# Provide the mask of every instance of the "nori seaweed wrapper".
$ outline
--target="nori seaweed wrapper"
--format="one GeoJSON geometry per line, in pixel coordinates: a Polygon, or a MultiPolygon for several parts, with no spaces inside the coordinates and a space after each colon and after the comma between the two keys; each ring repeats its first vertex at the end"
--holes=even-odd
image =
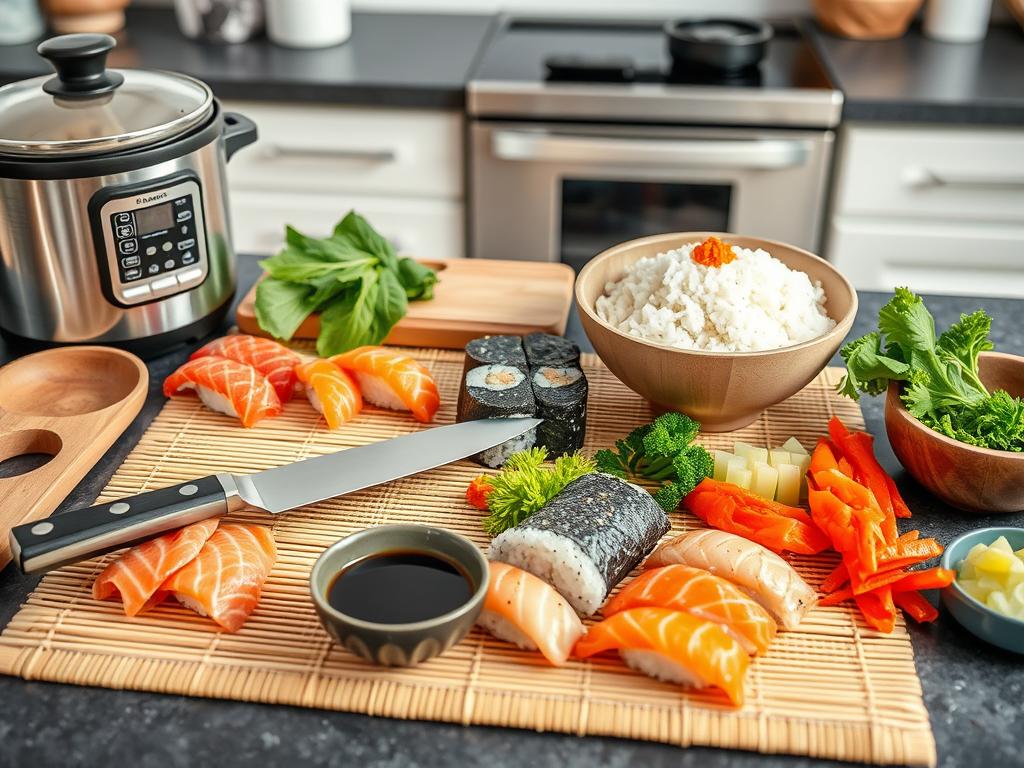
{"type": "Polygon", "coordinates": [[[531,381],[537,405],[537,416],[545,420],[537,427],[537,444],[546,447],[552,458],[576,451],[582,448],[585,436],[587,410],[588,382],[581,369],[576,367],[561,367],[543,366],[531,370],[531,381]],[[571,382],[561,386],[542,386],[537,384],[538,377],[544,377],[556,385],[561,377],[571,382]]]}
{"type": "MultiPolygon", "coordinates": [[[[487,365],[473,368],[464,375],[457,406],[457,422],[487,418],[534,416],[536,412],[536,404],[529,376],[518,368],[506,365],[487,365]],[[490,378],[494,378],[496,386],[505,388],[490,388],[483,383],[490,378]],[[502,378],[516,382],[511,386],[506,386],[501,383],[502,378]],[[470,385],[471,380],[479,381],[481,385],[470,385]]],[[[500,467],[511,454],[535,446],[536,428],[528,432],[477,454],[475,460],[489,467],[500,467]]]]}
{"type": "Polygon", "coordinates": [[[570,340],[561,336],[537,332],[527,335],[523,340],[523,345],[527,362],[531,368],[542,366],[552,366],[557,367],[580,366],[580,351],[578,346],[570,340]]]}
{"type": "Polygon", "coordinates": [[[592,473],[583,476],[569,484],[543,507],[515,528],[520,530],[533,529],[551,532],[574,541],[594,564],[604,580],[607,594],[647,556],[670,527],[668,516],[648,492],[617,477],[601,473],[592,473]]]}
{"type": "Polygon", "coordinates": [[[503,335],[494,335],[471,340],[466,346],[463,375],[473,368],[485,365],[501,364],[518,368],[525,373],[529,370],[522,340],[519,336],[503,335]]]}

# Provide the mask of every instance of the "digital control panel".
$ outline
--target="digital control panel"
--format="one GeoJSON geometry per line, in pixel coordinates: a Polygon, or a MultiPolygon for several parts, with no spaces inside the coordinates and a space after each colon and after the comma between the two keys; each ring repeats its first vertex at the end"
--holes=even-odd
{"type": "Polygon", "coordinates": [[[205,280],[208,268],[200,186],[195,178],[168,180],[169,186],[128,194],[112,196],[103,204],[100,213],[100,223],[111,296],[119,304],[132,305],[166,297],[195,287],[205,280]]]}

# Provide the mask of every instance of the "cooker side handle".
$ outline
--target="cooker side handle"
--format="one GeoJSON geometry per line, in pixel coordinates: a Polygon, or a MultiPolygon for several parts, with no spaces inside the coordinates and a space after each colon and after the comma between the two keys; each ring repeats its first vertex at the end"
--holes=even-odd
{"type": "Polygon", "coordinates": [[[240,149],[256,141],[258,134],[256,125],[253,121],[241,114],[233,112],[225,112],[223,117],[224,125],[222,134],[224,145],[226,160],[230,160],[233,155],[240,149]]]}

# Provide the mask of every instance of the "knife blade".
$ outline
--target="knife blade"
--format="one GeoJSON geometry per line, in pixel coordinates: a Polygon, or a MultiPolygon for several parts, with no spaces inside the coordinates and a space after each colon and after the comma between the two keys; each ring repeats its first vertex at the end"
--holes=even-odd
{"type": "Polygon", "coordinates": [[[364,446],[355,447],[247,475],[216,474],[91,507],[78,509],[43,520],[14,527],[10,532],[10,545],[13,559],[24,574],[36,573],[95,556],[210,517],[220,516],[249,506],[275,514],[412,475],[479,453],[531,430],[543,420],[534,418],[482,419],[429,429],[364,446]]]}

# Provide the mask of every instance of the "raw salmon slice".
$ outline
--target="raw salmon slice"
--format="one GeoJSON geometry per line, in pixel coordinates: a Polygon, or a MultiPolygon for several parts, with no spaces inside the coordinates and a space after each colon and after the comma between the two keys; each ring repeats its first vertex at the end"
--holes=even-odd
{"type": "Polygon", "coordinates": [[[270,382],[252,366],[214,355],[209,355],[186,362],[164,380],[163,393],[168,397],[185,394],[191,390],[196,392],[207,407],[218,412],[238,417],[244,427],[252,427],[260,420],[280,414],[282,409],[280,401],[270,382]]]}
{"type": "Polygon", "coordinates": [[[242,334],[222,337],[212,341],[195,351],[189,359],[196,359],[212,355],[230,359],[251,366],[264,375],[274,389],[281,403],[287,403],[295,392],[297,383],[296,366],[302,363],[302,356],[273,340],[242,334]]]}
{"type": "Polygon", "coordinates": [[[586,631],[580,619],[569,603],[550,585],[531,573],[505,563],[493,561],[489,563],[490,581],[482,613],[476,622],[498,637],[530,650],[539,650],[549,662],[557,666],[565,664],[573,647],[586,631]]]}
{"type": "Polygon", "coordinates": [[[269,527],[243,524],[221,524],[206,542],[195,558],[164,582],[162,589],[173,594],[180,602],[203,616],[208,616],[228,632],[235,632],[240,628],[257,605],[263,586],[276,559],[276,547],[269,527]]]}
{"type": "Polygon", "coordinates": [[[328,360],[320,359],[299,365],[296,369],[297,376],[306,386],[306,394],[313,408],[323,415],[329,427],[334,429],[353,419],[362,409],[362,396],[354,380],[343,370],[328,360]]]}
{"type": "Polygon", "coordinates": [[[354,374],[365,399],[375,405],[395,410],[408,410],[420,422],[431,422],[439,407],[440,399],[436,384],[428,369],[414,359],[392,349],[376,346],[364,346],[330,358],[331,362],[354,374]]]}
{"type": "Polygon", "coordinates": [[[159,588],[168,577],[194,559],[218,526],[218,519],[202,521],[150,540],[132,548],[108,565],[93,582],[93,596],[97,599],[107,599],[118,593],[121,597],[126,615],[135,616],[160,602],[166,594],[159,588]]]}
{"type": "Polygon", "coordinates": [[[718,623],[736,638],[749,654],[764,653],[776,635],[777,626],[767,610],[742,592],[730,582],[701,569],[679,564],[673,564],[644,572],[629,583],[610,600],[603,612],[608,616],[636,607],[659,607],[688,612],[699,618],[718,623]]]}
{"type": "Polygon", "coordinates": [[[714,686],[723,690],[734,705],[741,706],[744,698],[744,682],[750,660],[737,641],[716,624],[696,617],[688,613],[661,608],[645,607],[623,611],[591,627],[588,632],[576,645],[574,652],[578,657],[585,658],[607,650],[617,649],[625,662],[630,666],[658,679],[700,687],[714,686]]]}

